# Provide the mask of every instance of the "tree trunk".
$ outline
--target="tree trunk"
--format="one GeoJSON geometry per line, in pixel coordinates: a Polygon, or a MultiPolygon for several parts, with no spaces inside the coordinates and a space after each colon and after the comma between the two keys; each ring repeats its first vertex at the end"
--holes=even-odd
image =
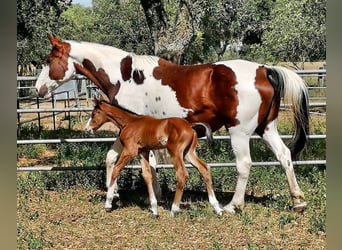
{"type": "Polygon", "coordinates": [[[195,5],[200,5],[195,1],[189,1],[181,0],[177,1],[176,14],[166,13],[162,0],[141,0],[141,5],[142,5],[154,44],[154,54],[164,58],[175,63],[181,64],[183,62],[182,58],[186,50],[198,31],[202,12],[194,13],[201,8],[195,5]]]}

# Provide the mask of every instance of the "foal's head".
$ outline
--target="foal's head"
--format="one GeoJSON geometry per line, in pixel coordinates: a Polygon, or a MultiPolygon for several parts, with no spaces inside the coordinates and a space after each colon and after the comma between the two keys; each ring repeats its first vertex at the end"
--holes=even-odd
{"type": "Polygon", "coordinates": [[[101,108],[104,101],[99,100],[95,99],[94,101],[95,105],[90,118],[86,126],[86,130],[89,131],[95,131],[99,129],[103,124],[109,121],[110,121],[107,116],[106,112],[101,108]]]}

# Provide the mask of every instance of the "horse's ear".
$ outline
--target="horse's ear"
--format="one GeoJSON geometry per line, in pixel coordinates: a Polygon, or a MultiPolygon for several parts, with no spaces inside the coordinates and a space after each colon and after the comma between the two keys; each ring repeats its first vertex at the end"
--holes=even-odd
{"type": "Polygon", "coordinates": [[[54,46],[58,47],[60,46],[60,42],[61,42],[59,37],[51,35],[49,35],[48,38],[49,39],[51,44],[54,46]]]}

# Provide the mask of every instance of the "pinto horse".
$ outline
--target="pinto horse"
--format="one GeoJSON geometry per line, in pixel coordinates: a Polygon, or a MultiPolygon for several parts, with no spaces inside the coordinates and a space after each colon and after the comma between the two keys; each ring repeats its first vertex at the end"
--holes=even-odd
{"type": "MultiPolygon", "coordinates": [[[[283,67],[269,66],[243,60],[231,60],[199,65],[187,66],[176,65],[156,56],[149,56],[137,55],[112,47],[93,43],[61,40],[56,37],[49,37],[50,41],[53,46],[47,61],[48,65],[43,69],[35,84],[40,97],[47,97],[58,86],[71,79],[75,73],[84,75],[100,88],[108,97],[113,104],[119,104],[127,109],[139,114],[148,115],[161,118],[172,117],[179,117],[184,118],[190,122],[203,122],[210,125],[213,132],[224,126],[231,136],[231,142],[236,161],[238,176],[234,195],[230,203],[224,206],[224,210],[233,213],[243,209],[245,191],[252,163],[249,142],[251,135],[255,132],[267,143],[285,170],[293,203],[294,210],[301,211],[306,207],[304,195],[296,180],[291,156],[296,157],[304,147],[306,142],[309,128],[308,91],[305,82],[296,74],[292,71],[283,67]],[[278,133],[276,123],[282,97],[285,104],[291,107],[293,122],[295,130],[292,142],[291,150],[284,144],[278,133]]],[[[122,150],[122,145],[117,141],[107,155],[107,176],[111,176],[112,170],[118,156],[122,150]]]]}
{"type": "Polygon", "coordinates": [[[198,158],[195,151],[197,144],[197,135],[192,126],[201,125],[205,127],[208,138],[212,138],[211,129],[202,123],[197,123],[191,124],[184,119],[176,117],[159,119],[149,116],[138,115],[122,108],[116,105],[112,105],[104,101],[95,100],[95,106],[86,129],[93,131],[99,129],[105,122],[113,122],[120,130],[119,139],[123,148],[118,160],[114,166],[106,199],[105,207],[107,211],[111,210],[115,184],[115,181],[127,163],[139,154],[141,155],[141,161],[143,177],[148,188],[151,209],[154,216],[158,216],[157,201],[153,188],[153,184],[151,169],[148,162],[150,150],[166,148],[171,155],[176,173],[177,182],[175,195],[171,210],[171,216],[180,211],[179,207],[185,184],[188,178],[188,174],[183,160],[183,156],[193,165],[198,169],[206,184],[210,204],[211,204],[217,214],[222,215],[223,210],[219,205],[213,189],[210,167],[198,158]]]}

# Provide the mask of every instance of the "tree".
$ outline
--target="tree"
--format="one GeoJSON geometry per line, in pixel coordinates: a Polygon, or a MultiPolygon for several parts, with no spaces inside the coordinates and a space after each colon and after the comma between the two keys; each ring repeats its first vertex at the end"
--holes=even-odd
{"type": "Polygon", "coordinates": [[[18,64],[27,64],[33,61],[40,65],[44,59],[45,61],[47,50],[43,50],[42,48],[49,49],[47,35],[55,32],[62,25],[60,17],[61,13],[71,4],[71,0],[17,0],[17,58],[18,64]]]}
{"type": "Polygon", "coordinates": [[[159,0],[140,0],[141,4],[143,8],[154,46],[154,54],[163,57],[176,63],[182,63],[184,59],[184,54],[199,31],[200,23],[205,12],[207,1],[198,1],[176,0],[165,1],[159,0]]]}
{"type": "Polygon", "coordinates": [[[80,4],[70,6],[66,11],[64,11],[61,15],[67,25],[62,26],[59,30],[58,35],[64,39],[68,39],[82,41],[97,42],[97,37],[98,39],[97,33],[95,29],[95,18],[93,12],[91,8],[83,7],[80,4]]]}
{"type": "Polygon", "coordinates": [[[110,0],[93,0],[93,12],[95,20],[95,24],[96,36],[98,37],[97,42],[117,47],[125,50],[143,54],[153,54],[153,47],[147,25],[142,8],[138,0],[133,0],[129,1],[125,0],[118,0],[114,1],[110,0]]]}
{"type": "Polygon", "coordinates": [[[326,43],[325,35],[326,36],[325,18],[326,14],[326,0],[296,0],[290,1],[282,0],[278,0],[271,12],[271,18],[263,37],[263,46],[268,50],[267,52],[272,55],[275,60],[286,61],[290,61],[298,68],[303,68],[303,63],[306,61],[312,61],[325,59],[326,43]],[[302,66],[298,66],[296,62],[302,62],[302,66]]]}

